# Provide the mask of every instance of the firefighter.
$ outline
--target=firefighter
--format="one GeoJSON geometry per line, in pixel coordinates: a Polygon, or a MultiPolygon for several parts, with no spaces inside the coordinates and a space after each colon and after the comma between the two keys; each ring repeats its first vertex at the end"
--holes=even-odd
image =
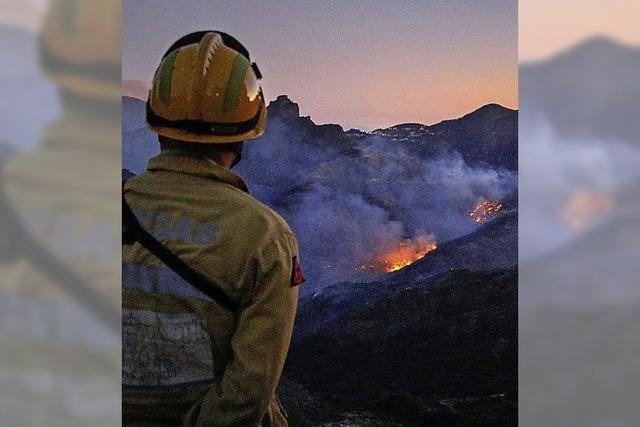
{"type": "Polygon", "coordinates": [[[164,55],[155,74],[147,103],[147,125],[160,136],[161,153],[149,161],[146,172],[127,181],[123,188],[123,202],[129,206],[141,228],[186,266],[179,269],[162,261],[151,248],[138,242],[123,247],[123,425],[256,426],[287,426],[286,414],[275,395],[289,346],[297,304],[298,286],[304,281],[298,260],[296,237],[282,218],[250,195],[244,180],[229,170],[240,160],[243,142],[261,136],[265,129],[267,112],[259,81],[261,73],[242,44],[224,32],[206,31],[189,34],[177,41],[164,55]],[[234,304],[224,304],[204,286],[199,288],[187,280],[184,269],[197,273],[234,304]]]}

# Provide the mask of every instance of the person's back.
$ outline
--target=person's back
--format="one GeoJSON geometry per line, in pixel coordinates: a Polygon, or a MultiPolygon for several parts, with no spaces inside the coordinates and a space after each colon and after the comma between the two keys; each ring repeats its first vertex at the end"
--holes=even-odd
{"type": "Polygon", "coordinates": [[[139,242],[123,246],[123,425],[188,425],[227,426],[287,425],[286,419],[275,394],[290,342],[297,303],[297,285],[303,281],[299,268],[296,239],[284,220],[250,195],[243,180],[228,169],[236,158],[230,145],[220,148],[212,148],[201,141],[181,141],[159,132],[163,142],[162,153],[150,161],[146,172],[128,180],[124,188],[124,198],[143,228],[187,265],[200,274],[240,306],[237,311],[230,310],[182,278],[179,272],[172,270],[139,242]]]}

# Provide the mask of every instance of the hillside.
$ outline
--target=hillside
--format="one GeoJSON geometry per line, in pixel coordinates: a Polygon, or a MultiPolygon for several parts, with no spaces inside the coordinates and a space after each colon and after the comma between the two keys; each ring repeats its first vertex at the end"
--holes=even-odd
{"type": "MultiPolygon", "coordinates": [[[[301,300],[299,319],[285,371],[287,378],[293,378],[342,410],[370,411],[408,425],[457,426],[516,426],[517,379],[517,274],[515,270],[503,270],[491,273],[462,271],[448,272],[429,280],[398,285],[394,290],[386,289],[387,295],[372,301],[360,302],[315,328],[305,330],[304,325],[312,319],[324,318],[351,298],[351,291],[339,294],[324,293],[301,300]]],[[[367,285],[374,289],[376,283],[367,285]]]]}
{"type": "Polygon", "coordinates": [[[518,214],[517,209],[503,213],[491,221],[479,227],[476,231],[452,241],[446,242],[441,245],[422,259],[391,275],[387,280],[394,283],[404,283],[427,278],[451,270],[467,269],[474,271],[490,270],[515,267],[518,262],[518,214]]]}

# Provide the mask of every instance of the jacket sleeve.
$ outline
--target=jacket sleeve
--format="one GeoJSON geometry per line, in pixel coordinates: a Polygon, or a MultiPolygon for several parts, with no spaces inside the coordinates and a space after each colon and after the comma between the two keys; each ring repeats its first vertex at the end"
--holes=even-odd
{"type": "Polygon", "coordinates": [[[267,244],[257,255],[256,281],[250,302],[239,314],[235,332],[231,342],[233,353],[233,359],[227,367],[218,386],[209,391],[187,415],[186,425],[203,426],[236,426],[243,427],[259,425],[274,395],[284,364],[289,347],[297,305],[298,290],[291,283],[293,257],[298,254],[294,236],[286,236],[282,239],[276,239],[267,244]]]}

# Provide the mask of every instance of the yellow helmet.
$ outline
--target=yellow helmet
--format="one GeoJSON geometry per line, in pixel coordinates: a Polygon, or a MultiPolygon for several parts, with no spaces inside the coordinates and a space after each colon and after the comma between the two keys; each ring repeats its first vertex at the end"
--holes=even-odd
{"type": "Polygon", "coordinates": [[[40,62],[46,74],[63,89],[77,94],[81,94],[89,97],[119,101],[121,96],[121,4],[119,0],[107,0],[96,2],[91,2],[76,0],[52,0],[44,21],[39,43],[40,47],[40,62]]]}
{"type": "Polygon", "coordinates": [[[258,83],[261,75],[256,64],[250,62],[249,53],[237,40],[225,33],[209,31],[189,34],[178,41],[166,52],[155,74],[147,103],[147,125],[160,135],[183,141],[205,143],[232,143],[260,137],[264,132],[266,123],[266,107],[262,90],[258,83]]]}

